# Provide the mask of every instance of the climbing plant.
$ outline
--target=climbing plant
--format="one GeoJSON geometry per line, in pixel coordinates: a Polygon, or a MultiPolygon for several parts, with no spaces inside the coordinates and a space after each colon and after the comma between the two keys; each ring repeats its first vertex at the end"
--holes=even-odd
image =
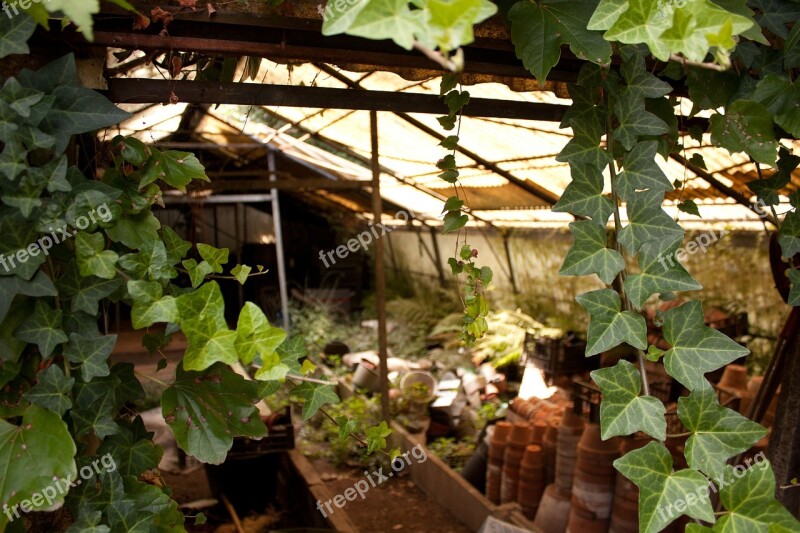
{"type": "MultiPolygon", "coordinates": [[[[163,453],[130,404],[145,397],[139,379],[151,379],[162,387],[161,412],[181,448],[205,463],[221,464],[236,437],[262,438],[267,432],[255,403],[287,385],[293,398],[303,403],[302,419],[307,420],[327,405],[339,402],[332,383],[313,377],[315,366],[306,360],[304,341],[272,326],[259,307],[249,302],[240,310],[235,329],[229,329],[218,279],[245,281],[264,269],[240,265],[229,268],[229,250],[200,243],[194,246],[156,218],[153,211],[164,206],[163,188],[185,191],[191,182],[209,180],[196,156],[186,152],[159,150],[136,139],[116,136],[97,155],[99,170],[87,176],[67,154],[75,153],[75,136],[116,124],[130,116],[99,94],[80,85],[71,53],[36,71],[25,69],[0,84],[0,355],[0,531],[23,531],[34,515],[41,530],[94,531],[183,531],[184,517],[156,472],[163,453]],[[133,329],[146,331],[142,345],[155,355],[181,330],[189,343],[172,380],[138,374],[132,364],[108,362],[118,337],[106,328],[108,301],[129,306],[133,329]],[[246,379],[231,367],[241,364],[252,370],[255,380],[246,379]],[[33,515],[66,507],[68,514],[33,515]]],[[[30,52],[26,43],[36,24],[22,12],[14,18],[0,18],[0,58],[30,52]]],[[[383,423],[358,436],[355,422],[339,416],[339,438],[355,437],[370,453],[385,448],[390,429],[383,423]]],[[[89,34],[90,19],[81,27],[89,34]]]]}
{"type": "MultiPolygon", "coordinates": [[[[762,178],[749,185],[761,202],[755,212],[772,216],[785,258],[800,252],[800,218],[797,192],[791,196],[791,210],[778,215],[779,191],[786,186],[800,159],[780,142],[781,137],[797,138],[800,133],[800,92],[795,78],[800,61],[800,4],[793,2],[683,0],[679,2],[659,0],[524,0],[502,4],[517,56],[540,84],[558,63],[563,44],[585,62],[569,90],[572,103],[561,123],[575,134],[556,159],[569,164],[572,180],[553,210],[572,214],[578,219],[570,225],[574,240],[561,268],[562,275],[597,275],[608,287],[580,295],[577,300],[589,313],[586,357],[627,344],[634,352],[635,365],[625,360],[591,374],[605,396],[600,409],[602,438],[645,433],[653,442],[618,459],[614,466],[640,488],[639,507],[640,532],[658,532],[683,514],[693,519],[691,531],[799,531],[800,525],[775,499],[774,475],[768,462],[747,468],[725,465],[730,458],[749,449],[766,434],[766,429],[721,404],[705,375],[747,354],[748,350],[705,324],[701,301],[692,300],[672,308],[661,317],[668,351],[649,346],[642,305],[675,292],[702,288],[674,257],[686,232],[662,207],[665,193],[684,184],[668,180],[658,161],[685,150],[679,99],[673,86],[685,86],[693,106],[691,113],[710,112],[707,131],[691,129],[692,137],[699,142],[707,132],[715,145],[750,156],[762,178]],[[664,441],[668,438],[665,405],[650,393],[645,360],[662,361],[667,372],[690,392],[679,400],[676,415],[686,428],[685,469],[676,469],[664,441]],[[709,494],[719,492],[723,510],[715,513],[709,494]],[[619,216],[622,204],[627,210],[627,224],[619,216]]],[[[393,39],[400,47],[421,49],[445,67],[457,71],[462,67],[458,48],[474,41],[470,29],[492,10],[484,0],[423,0],[412,3],[372,0],[357,3],[323,25],[323,32],[393,39]]],[[[445,207],[447,226],[460,217],[461,200],[451,198],[445,207]]],[[[793,284],[790,304],[800,304],[800,270],[787,271],[793,284]]],[[[469,104],[459,93],[444,98],[452,113],[439,123],[452,128],[453,102],[469,104]]],[[[449,183],[458,177],[451,159],[440,177],[449,183]]],[[[700,215],[693,202],[683,202],[680,208],[690,214],[700,215]]],[[[458,258],[450,260],[456,273],[458,258]]]]}

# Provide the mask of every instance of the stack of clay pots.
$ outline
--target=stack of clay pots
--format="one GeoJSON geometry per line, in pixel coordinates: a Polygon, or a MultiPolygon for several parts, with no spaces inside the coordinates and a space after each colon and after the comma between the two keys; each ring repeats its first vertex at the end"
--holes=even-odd
{"type": "Polygon", "coordinates": [[[572,487],[577,455],[577,447],[578,443],[581,438],[585,425],[583,419],[574,413],[572,408],[568,408],[565,412],[558,429],[555,468],[555,485],[561,489],[562,493],[571,494],[572,487]]]}
{"type": "Polygon", "coordinates": [[[539,445],[543,447],[544,439],[549,425],[546,421],[542,420],[535,420],[533,423],[533,430],[531,443],[539,445]]]}
{"type": "MultiPolygon", "coordinates": [[[[638,487],[617,471],[616,478],[609,533],[638,533],[639,529],[638,518],[638,498],[639,492],[638,487]]],[[[624,455],[629,452],[647,444],[650,439],[637,439],[627,438],[622,441],[620,448],[620,455],[624,455]]]]}
{"type": "Polygon", "coordinates": [[[502,479],[500,503],[517,502],[519,486],[520,467],[526,448],[530,443],[532,436],[532,426],[526,422],[519,422],[514,424],[511,430],[505,451],[502,472],[502,479]]]}
{"type": "Polygon", "coordinates": [[[521,507],[524,515],[530,519],[534,518],[545,487],[544,470],[544,455],[542,446],[533,444],[526,447],[520,467],[518,494],[517,500],[521,507]]]}
{"type": "Polygon", "coordinates": [[[570,533],[604,533],[608,530],[614,493],[614,484],[616,473],[612,463],[619,455],[619,441],[615,438],[604,441],[600,438],[600,426],[594,422],[586,425],[578,446],[576,466],[572,488],[571,509],[566,531],[570,533]]]}
{"type": "Polygon", "coordinates": [[[559,419],[555,419],[550,421],[542,443],[545,457],[545,473],[547,484],[553,483],[555,479],[555,469],[558,438],[559,419]]]}
{"type": "Polygon", "coordinates": [[[570,495],[565,493],[554,484],[549,484],[545,489],[537,510],[534,522],[534,530],[543,533],[564,533],[566,529],[568,519],[570,514],[571,502],[570,495]]]}
{"type": "Polygon", "coordinates": [[[507,446],[507,441],[512,429],[512,423],[501,421],[496,424],[489,444],[487,470],[486,483],[486,495],[489,500],[496,504],[500,503],[501,496],[502,474],[505,451],[507,446]]]}

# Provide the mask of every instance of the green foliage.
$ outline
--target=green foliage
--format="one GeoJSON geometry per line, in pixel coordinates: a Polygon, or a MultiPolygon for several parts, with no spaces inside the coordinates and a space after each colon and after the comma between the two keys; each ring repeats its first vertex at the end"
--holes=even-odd
{"type": "Polygon", "coordinates": [[[367,443],[368,444],[367,453],[370,454],[377,450],[384,449],[387,444],[386,439],[392,432],[385,421],[381,421],[377,426],[370,427],[365,430],[367,443]]]}

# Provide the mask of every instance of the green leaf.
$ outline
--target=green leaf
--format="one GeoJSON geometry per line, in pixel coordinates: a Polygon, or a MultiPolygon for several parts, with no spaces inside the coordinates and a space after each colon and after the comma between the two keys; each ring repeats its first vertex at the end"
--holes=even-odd
{"type": "Polygon", "coordinates": [[[661,357],[667,352],[656,347],[657,346],[650,345],[645,355],[646,359],[653,362],[658,362],[661,357]]]}
{"type": "Polygon", "coordinates": [[[511,34],[517,56],[540,83],[544,83],[549,72],[559,61],[562,44],[568,44],[572,52],[579,58],[605,65],[610,62],[611,47],[598,32],[587,30],[587,24],[595,2],[584,0],[576,2],[551,0],[540,3],[521,1],[513,5],[507,14],[511,24],[511,34]]]}
{"type": "Polygon", "coordinates": [[[15,276],[0,276],[0,324],[4,320],[13,300],[16,295],[22,295],[34,297],[56,296],[57,292],[50,278],[42,271],[38,271],[34,277],[29,281],[23,280],[15,276]]]}
{"type": "MultiPolygon", "coordinates": [[[[662,119],[646,110],[644,98],[634,92],[623,92],[615,102],[614,109],[619,125],[613,132],[614,139],[620,142],[626,150],[631,150],[637,142],[639,136],[655,136],[670,132],[670,128],[662,119]]],[[[647,163],[655,165],[652,157],[648,163],[645,159],[652,150],[653,158],[658,147],[647,144],[639,151],[632,153],[632,157],[637,158],[641,169],[646,168],[647,163]]]]}
{"type": "Polygon", "coordinates": [[[657,242],[651,242],[642,246],[639,257],[640,273],[628,276],[624,283],[625,292],[635,307],[641,308],[645,302],[652,294],[673,291],[685,291],[702,289],[702,287],[684,268],[675,258],[675,253],[681,242],[677,240],[663,252],[663,243],[657,242]]]}
{"type": "Polygon", "coordinates": [[[684,200],[677,205],[678,209],[683,212],[702,218],[699,211],[697,204],[692,200],[684,200]]]}
{"type": "Polygon", "coordinates": [[[776,205],[780,203],[779,192],[790,183],[792,174],[800,162],[800,157],[793,155],[785,147],[779,147],[779,157],[777,163],[778,171],[766,178],[750,181],[747,185],[753,192],[757,194],[758,198],[768,205],[776,205]]]}
{"type": "Polygon", "coordinates": [[[453,197],[448,198],[444,206],[442,213],[450,211],[460,211],[464,204],[465,203],[456,196],[451,196],[453,197]]]}
{"type": "Polygon", "coordinates": [[[98,313],[98,307],[99,301],[115,292],[125,282],[120,278],[105,280],[93,276],[85,277],[81,276],[74,261],[69,264],[65,273],[58,281],[61,297],[70,300],[70,308],[72,312],[82,311],[95,317],[98,313]]]}
{"type": "Polygon", "coordinates": [[[671,454],[662,443],[651,442],[645,446],[627,453],[622,457],[614,461],[614,467],[639,488],[639,531],[643,533],[652,533],[660,531],[681,514],[709,522],[714,522],[714,512],[708,496],[708,480],[700,473],[694,470],[686,469],[673,472],[673,463],[671,454]],[[686,503],[685,510],[679,511],[674,507],[679,500],[686,503]]]}
{"type": "Polygon", "coordinates": [[[610,198],[602,195],[603,187],[603,176],[599,169],[591,165],[581,164],[570,164],[572,179],[557,203],[551,208],[555,212],[568,212],[575,215],[586,216],[590,217],[594,223],[604,228],[613,210],[613,204],[610,198]]]}
{"type": "Polygon", "coordinates": [[[237,333],[226,328],[217,328],[213,317],[208,316],[181,321],[181,327],[185,334],[188,341],[188,345],[183,360],[183,365],[186,370],[203,371],[219,361],[229,365],[235,364],[238,360],[235,345],[237,333]]]}
{"type": "Polygon", "coordinates": [[[202,285],[200,288],[188,293],[180,295],[177,299],[178,312],[181,321],[183,321],[205,316],[211,316],[214,320],[214,324],[217,329],[224,329],[228,327],[224,316],[224,301],[219,286],[215,280],[202,285]]]}
{"type": "Polygon", "coordinates": [[[709,387],[693,391],[690,395],[679,398],[677,412],[682,423],[691,434],[685,445],[685,455],[689,466],[712,477],[723,476],[726,460],[737,454],[746,451],[768,433],[765,428],[730,409],[720,406],[715,390],[709,387]]]}
{"type": "Polygon", "coordinates": [[[303,411],[302,416],[304,421],[309,419],[317,413],[322,406],[329,404],[338,404],[340,400],[332,386],[307,382],[303,382],[292,390],[292,395],[302,398],[303,402],[303,411]]]}
{"type": "Polygon", "coordinates": [[[344,416],[335,417],[338,425],[338,435],[340,441],[346,440],[352,433],[354,433],[357,427],[357,423],[355,419],[349,419],[344,416]]]}
{"type": "Polygon", "coordinates": [[[672,92],[673,88],[670,84],[659,79],[648,71],[645,62],[646,54],[644,50],[640,47],[627,46],[622,48],[621,54],[624,61],[621,66],[621,73],[627,86],[624,90],[625,97],[632,95],[636,97],[652,98],[659,98],[667,95],[672,92]]]}
{"type": "MultiPolygon", "coordinates": [[[[728,512],[721,516],[712,531],[723,533],[749,532],[758,533],[771,533],[800,531],[800,524],[775,497],[775,476],[770,463],[762,456],[762,460],[751,465],[740,475],[740,467],[734,468],[727,465],[725,479],[730,481],[720,489],[720,501],[728,512]]],[[[751,464],[749,459],[746,463],[751,464]]]]}
{"type": "Polygon", "coordinates": [[[450,135],[440,142],[439,145],[446,149],[451,150],[456,150],[458,146],[459,137],[455,135],[450,135]]]}
{"type": "Polygon", "coordinates": [[[187,152],[169,151],[155,151],[141,171],[141,180],[139,184],[140,189],[160,179],[172,187],[185,192],[187,184],[196,179],[205,181],[209,181],[204,168],[195,155],[187,152]]]}
{"type": "Polygon", "coordinates": [[[345,28],[342,23],[336,25],[330,24],[326,29],[323,25],[323,34],[328,35],[345,32],[349,35],[376,40],[388,39],[393,41],[399,46],[408,50],[412,49],[415,35],[426,33],[423,24],[423,10],[410,10],[409,3],[402,0],[372,0],[361,5],[354,15],[347,12],[349,25],[345,28]]]}
{"type": "MultiPolygon", "coordinates": [[[[497,5],[487,0],[419,0],[418,5],[422,7],[423,14],[418,23],[416,19],[410,28],[421,22],[423,30],[419,32],[418,39],[432,48],[438,47],[446,53],[457,49],[474,41],[473,27],[497,13],[497,5]]],[[[400,44],[397,37],[393,37],[396,43],[400,44]]],[[[412,14],[417,14],[417,10],[412,10],[412,14]]]]}
{"type": "Polygon", "coordinates": [[[609,350],[625,342],[635,347],[643,350],[647,347],[646,334],[646,324],[643,316],[631,311],[621,311],[621,303],[619,295],[611,289],[601,289],[576,296],[578,303],[584,307],[590,315],[591,319],[588,327],[586,357],[609,350]]]}
{"type": "Polygon", "coordinates": [[[64,357],[73,363],[81,364],[80,369],[84,382],[90,382],[93,378],[108,376],[110,372],[107,361],[116,343],[117,334],[92,337],[87,337],[72,333],[69,338],[70,342],[64,352],[64,357]]]}
{"type": "Polygon", "coordinates": [[[15,332],[15,336],[19,339],[26,342],[36,344],[44,358],[48,358],[59,344],[65,343],[68,339],[62,328],[62,312],[54,310],[43,299],[37,299],[33,313],[22,322],[15,332]]]}
{"type": "Polygon", "coordinates": [[[113,457],[120,475],[126,476],[130,475],[138,477],[144,472],[157,468],[163,454],[163,449],[153,442],[153,433],[147,431],[142,420],[141,416],[136,416],[128,427],[120,427],[119,433],[104,440],[96,453],[102,456],[109,453],[113,457]]]}
{"type": "Polygon", "coordinates": [[[607,236],[604,228],[591,221],[577,221],[570,223],[570,229],[575,239],[559,271],[560,275],[588,275],[596,273],[605,284],[610,284],[619,272],[625,268],[625,261],[617,251],[607,247],[607,236]]]}
{"type": "Polygon", "coordinates": [[[599,15],[593,15],[588,24],[589,29],[603,29],[607,30],[603,37],[608,41],[618,41],[622,43],[631,44],[645,43],[655,57],[663,61],[668,59],[670,51],[663,43],[660,38],[661,34],[670,27],[670,17],[665,16],[656,2],[648,0],[601,0],[597,10],[599,15]]]}
{"type": "Polygon", "coordinates": [[[631,255],[637,254],[644,244],[651,242],[657,242],[665,246],[669,245],[682,238],[684,234],[683,230],[661,207],[661,201],[664,193],[660,191],[644,191],[631,194],[627,204],[629,223],[619,233],[619,241],[631,255]]]}
{"type": "Polygon", "coordinates": [[[135,215],[129,215],[117,221],[116,225],[107,229],[106,231],[109,237],[116,242],[120,242],[129,248],[137,250],[141,249],[146,243],[158,240],[158,231],[161,226],[161,224],[151,211],[147,210],[135,215]]]}
{"type": "Polygon", "coordinates": [[[213,272],[218,273],[222,273],[223,271],[222,265],[224,265],[228,262],[229,250],[226,248],[217,248],[200,242],[197,246],[198,251],[203,259],[211,266],[213,272]]]}
{"type": "Polygon", "coordinates": [[[673,190],[673,186],[655,160],[658,144],[654,141],[636,143],[632,150],[624,155],[623,170],[617,177],[617,191],[622,199],[629,200],[635,191],[646,190],[664,192],[673,190]]]}
{"type": "Polygon", "coordinates": [[[783,257],[790,259],[800,251],[800,215],[795,208],[786,214],[778,232],[778,241],[780,245],[783,257]]]}
{"type": "Polygon", "coordinates": [[[241,285],[244,285],[247,280],[252,268],[246,265],[238,265],[231,269],[231,273],[241,285]]]}
{"type": "Polygon", "coordinates": [[[751,100],[737,100],[727,108],[727,115],[715,114],[711,116],[710,123],[711,139],[713,143],[726,149],[731,153],[740,152],[745,152],[758,162],[773,165],[776,161],[778,144],[775,139],[772,116],[764,106],[751,100]]]}
{"type": "Polygon", "coordinates": [[[603,393],[600,411],[601,423],[601,438],[605,440],[615,436],[628,435],[641,431],[662,442],[666,437],[666,429],[665,406],[654,396],[640,396],[642,385],[641,375],[634,365],[622,359],[614,367],[605,368],[591,372],[591,376],[603,393]]]}
{"type": "Polygon", "coordinates": [[[710,386],[703,376],[705,373],[713,371],[749,353],[749,351],[722,333],[705,325],[700,301],[691,301],[678,307],[671,308],[664,315],[664,337],[671,347],[664,356],[664,364],[668,373],[690,390],[706,388],[710,386]]]}
{"type": "Polygon", "coordinates": [[[791,268],[786,271],[786,274],[789,278],[791,282],[791,287],[787,303],[792,306],[796,306],[800,305],[800,270],[793,268],[791,268]]]}
{"type": "Polygon", "coordinates": [[[260,418],[258,409],[254,405],[258,400],[256,382],[246,380],[223,364],[219,363],[204,372],[185,371],[182,364],[177,367],[175,383],[164,391],[161,402],[164,419],[171,428],[179,446],[189,454],[206,463],[218,464],[223,463],[236,435],[256,439],[266,436],[266,427],[260,418]]]}
{"type": "Polygon", "coordinates": [[[141,280],[130,280],[127,284],[128,292],[133,300],[133,305],[131,311],[132,326],[136,329],[142,329],[148,327],[157,322],[176,323],[179,317],[177,304],[178,300],[171,296],[162,296],[162,286],[157,282],[149,282],[141,280]]]}
{"type": "Polygon", "coordinates": [[[263,312],[257,305],[251,302],[245,302],[238,319],[235,346],[239,359],[246,364],[250,364],[258,354],[263,359],[273,355],[286,338],[286,333],[279,328],[271,326],[263,312]]]}
{"type": "Polygon", "coordinates": [[[197,288],[204,280],[207,275],[213,273],[213,269],[207,261],[202,261],[199,265],[195,259],[187,259],[182,262],[182,264],[187,271],[193,288],[197,288]]]}
{"type": "Polygon", "coordinates": [[[296,336],[285,340],[279,345],[275,352],[266,355],[262,355],[262,367],[255,373],[255,378],[262,381],[283,380],[289,372],[299,373],[301,369],[299,359],[306,356],[307,352],[304,345],[304,339],[300,336],[296,336]]]}
{"type": "Polygon", "coordinates": [[[140,252],[124,255],[119,258],[119,266],[137,278],[161,282],[166,282],[171,280],[178,274],[173,267],[169,264],[167,252],[164,242],[160,240],[144,242],[140,252]]]}
{"type": "Polygon", "coordinates": [[[387,445],[386,439],[392,432],[385,421],[381,421],[378,425],[366,429],[365,433],[368,446],[367,453],[370,454],[376,451],[385,449],[387,445]]]}
{"type": "MultiPolygon", "coordinates": [[[[611,158],[607,151],[599,145],[599,141],[589,137],[575,133],[577,134],[573,137],[556,157],[556,161],[563,162],[568,162],[572,165],[585,164],[593,167],[596,169],[602,169],[611,162],[611,158]]],[[[577,121],[573,119],[570,123],[574,130],[577,121]]]]}
{"type": "Polygon", "coordinates": [[[118,257],[116,253],[110,250],[104,250],[105,246],[105,240],[102,234],[98,233],[91,234],[84,232],[80,232],[75,237],[77,263],[81,276],[88,276],[93,275],[105,279],[113,279],[116,275],[115,267],[118,257]]]}
{"type": "Polygon", "coordinates": [[[466,91],[452,90],[445,97],[445,104],[447,105],[451,115],[457,115],[459,111],[469,103],[470,97],[470,93],[466,91]]]}
{"type": "Polygon", "coordinates": [[[449,233],[460,229],[465,226],[469,219],[467,215],[463,214],[459,211],[449,211],[444,218],[443,233],[449,233]]]}
{"type": "Polygon", "coordinates": [[[32,36],[36,28],[36,22],[31,18],[24,14],[20,14],[13,17],[0,17],[0,59],[1,59],[13,54],[29,54],[30,50],[27,44],[28,39],[32,36]]]}
{"type": "Polygon", "coordinates": [[[73,377],[67,378],[59,366],[55,365],[51,366],[37,374],[38,383],[22,396],[27,401],[54,412],[61,416],[72,407],[72,401],[70,396],[75,380],[73,377]]]}
{"type": "Polygon", "coordinates": [[[170,226],[164,226],[161,231],[167,255],[168,263],[173,266],[184,258],[191,247],[191,244],[179,237],[175,231],[170,226]]]}
{"type": "MultiPolygon", "coordinates": [[[[4,472],[0,480],[0,499],[4,506],[12,507],[24,500],[30,500],[33,494],[53,485],[55,479],[69,478],[73,479],[78,475],[75,462],[76,446],[66,426],[59,415],[36,405],[31,405],[25,409],[20,426],[11,424],[5,420],[0,420],[0,471],[4,472]]],[[[4,529],[8,518],[7,513],[0,513],[0,529],[4,529]]],[[[53,496],[51,503],[56,504],[63,502],[63,496],[59,493],[53,496]]],[[[43,502],[35,509],[43,510],[51,505],[43,502]]]]}

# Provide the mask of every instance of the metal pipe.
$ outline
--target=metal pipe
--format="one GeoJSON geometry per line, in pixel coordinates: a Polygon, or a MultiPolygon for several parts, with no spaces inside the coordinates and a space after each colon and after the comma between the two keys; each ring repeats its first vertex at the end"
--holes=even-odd
{"type": "MultiPolygon", "coordinates": [[[[272,205],[273,224],[276,246],[277,264],[283,328],[288,332],[289,328],[288,294],[283,243],[279,197],[277,189],[271,189],[272,205]]],[[[270,150],[267,155],[268,169],[270,172],[270,181],[276,181],[276,177],[275,173],[276,169],[275,154],[273,150],[270,150]]]]}

